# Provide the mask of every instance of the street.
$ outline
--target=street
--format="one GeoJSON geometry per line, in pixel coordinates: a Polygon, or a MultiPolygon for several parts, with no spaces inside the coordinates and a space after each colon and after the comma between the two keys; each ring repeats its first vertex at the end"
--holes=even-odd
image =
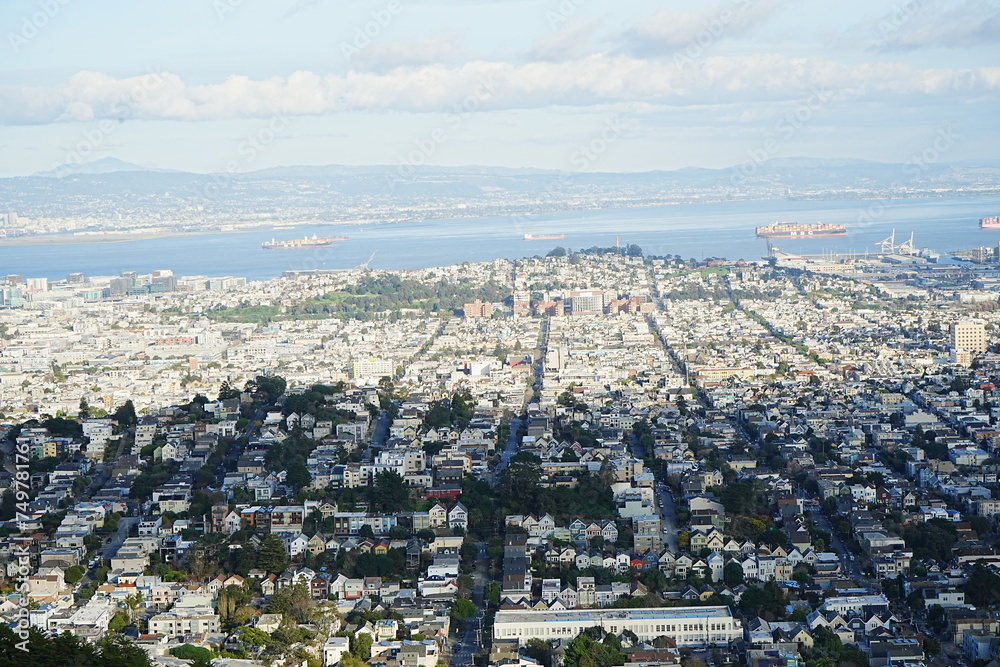
{"type": "Polygon", "coordinates": [[[466,621],[462,629],[454,633],[455,640],[451,648],[451,665],[456,666],[462,665],[472,666],[475,656],[482,651],[483,641],[481,634],[484,617],[484,586],[490,580],[488,569],[487,547],[486,543],[477,543],[478,550],[475,569],[472,575],[474,583],[472,594],[472,600],[478,608],[476,615],[466,621]]]}
{"type": "Polygon", "coordinates": [[[861,580],[863,576],[852,553],[845,546],[827,517],[821,513],[815,512],[813,516],[817,526],[821,530],[828,532],[831,536],[832,542],[829,546],[833,548],[838,554],[840,558],[841,568],[843,573],[859,581],[861,580]]]}
{"type": "Polygon", "coordinates": [[[492,486],[495,487],[513,455],[517,452],[518,442],[518,433],[521,423],[521,418],[513,418],[510,423],[510,434],[507,440],[506,447],[501,453],[501,458],[496,468],[494,469],[492,479],[492,486]]]}
{"type": "Polygon", "coordinates": [[[677,537],[678,527],[677,529],[676,507],[673,498],[665,484],[657,483],[657,496],[660,508],[661,522],[667,546],[672,552],[676,553],[679,548],[677,537]]]}

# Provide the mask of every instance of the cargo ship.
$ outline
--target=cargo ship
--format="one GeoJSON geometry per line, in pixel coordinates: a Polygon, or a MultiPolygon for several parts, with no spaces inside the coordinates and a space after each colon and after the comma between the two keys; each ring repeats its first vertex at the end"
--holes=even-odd
{"type": "Polygon", "coordinates": [[[340,241],[347,241],[350,237],[328,237],[322,238],[314,236],[301,239],[284,240],[280,241],[273,239],[262,244],[262,249],[303,249],[329,247],[335,242],[340,241]]]}
{"type": "Polygon", "coordinates": [[[1000,229],[1000,216],[994,216],[990,217],[986,217],[981,219],[979,224],[980,228],[985,229],[1000,229]]]}
{"type": "Polygon", "coordinates": [[[566,238],[562,234],[558,235],[536,235],[528,233],[523,235],[523,239],[526,241],[551,240],[558,240],[566,238]]]}
{"type": "Polygon", "coordinates": [[[756,231],[757,238],[790,238],[847,236],[847,231],[844,225],[829,223],[803,224],[795,222],[777,222],[764,226],[757,226],[756,231]]]}

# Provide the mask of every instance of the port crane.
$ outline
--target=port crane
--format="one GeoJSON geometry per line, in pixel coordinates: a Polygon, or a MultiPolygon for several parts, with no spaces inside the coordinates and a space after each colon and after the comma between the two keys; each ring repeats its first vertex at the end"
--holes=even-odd
{"type": "Polygon", "coordinates": [[[895,229],[893,229],[892,234],[887,238],[881,241],[877,244],[880,248],[881,254],[891,254],[895,253],[907,255],[917,254],[914,244],[914,234],[912,231],[909,239],[897,245],[895,241],[895,229]]]}

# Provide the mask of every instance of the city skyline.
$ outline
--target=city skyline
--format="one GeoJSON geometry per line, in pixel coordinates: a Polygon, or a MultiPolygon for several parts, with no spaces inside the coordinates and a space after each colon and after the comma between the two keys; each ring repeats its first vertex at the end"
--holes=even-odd
{"type": "Polygon", "coordinates": [[[623,8],[607,2],[360,2],[347,5],[307,0],[260,5],[233,0],[139,8],[109,1],[86,7],[56,0],[12,3],[7,14],[0,94],[0,176],[18,176],[108,156],[148,166],[217,173],[236,160],[242,172],[287,164],[482,165],[592,171],[641,171],[695,166],[716,168],[788,157],[853,158],[902,163],[928,150],[943,131],[950,139],[947,161],[989,159],[998,134],[992,118],[1000,76],[992,46],[1000,32],[997,2],[901,3],[881,2],[805,8],[797,2],[731,0],[691,10],[680,3],[637,2],[623,8]]]}

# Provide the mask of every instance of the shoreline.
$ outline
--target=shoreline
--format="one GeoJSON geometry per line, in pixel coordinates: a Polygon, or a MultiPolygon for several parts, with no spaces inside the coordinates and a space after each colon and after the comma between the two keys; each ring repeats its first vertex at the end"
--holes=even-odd
{"type": "Polygon", "coordinates": [[[288,228],[277,228],[266,226],[257,228],[236,230],[182,231],[169,231],[134,233],[124,232],[68,233],[34,235],[20,237],[0,238],[0,247],[30,247],[52,245],[116,244],[137,241],[205,236],[251,234],[271,231],[275,233],[296,232],[305,227],[334,225],[339,223],[301,223],[288,228]]]}
{"type": "MultiPolygon", "coordinates": [[[[401,220],[384,220],[362,219],[349,221],[303,221],[288,223],[270,223],[257,227],[228,230],[183,231],[177,230],[150,231],[137,233],[108,231],[104,232],[69,232],[9,237],[0,237],[0,248],[85,245],[97,244],[110,245],[139,241],[207,236],[235,235],[268,232],[279,234],[296,231],[307,235],[310,227],[371,227],[401,224],[401,220]]],[[[527,216],[538,217],[557,215],[563,213],[582,213],[600,211],[630,210],[691,205],[777,201],[773,199],[764,198],[740,201],[726,200],[652,202],[641,205],[602,206],[595,208],[567,208],[526,213],[510,213],[507,217],[514,218],[527,216]]],[[[962,194],[927,196],[891,196],[877,201],[899,201],[951,198],[960,199],[999,196],[995,193],[962,194]]],[[[496,216],[459,215],[454,210],[451,216],[432,216],[424,218],[414,218],[405,222],[423,223],[453,220],[466,222],[496,216]]],[[[813,202],[843,201],[860,202],[873,200],[868,198],[803,197],[784,201],[813,202]]]]}
{"type": "Polygon", "coordinates": [[[0,247],[28,247],[52,245],[118,244],[133,241],[139,241],[166,238],[176,238],[207,235],[221,232],[171,232],[136,234],[110,232],[106,234],[80,235],[74,234],[57,234],[7,238],[0,239],[0,247]]]}

